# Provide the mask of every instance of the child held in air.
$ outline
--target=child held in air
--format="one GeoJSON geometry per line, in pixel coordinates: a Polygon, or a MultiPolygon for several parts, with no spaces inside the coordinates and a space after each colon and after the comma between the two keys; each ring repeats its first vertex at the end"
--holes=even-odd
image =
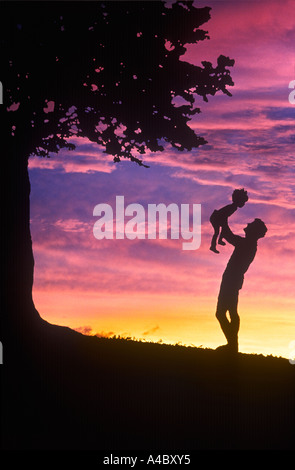
{"type": "Polygon", "coordinates": [[[239,208],[243,207],[248,200],[247,190],[242,189],[235,189],[232,194],[232,203],[225,206],[218,210],[214,210],[210,217],[210,221],[214,229],[214,232],[211,243],[210,250],[216,253],[220,252],[216,249],[217,237],[218,239],[218,244],[225,245],[224,240],[223,242],[222,226],[229,216],[230,216],[239,208]]]}

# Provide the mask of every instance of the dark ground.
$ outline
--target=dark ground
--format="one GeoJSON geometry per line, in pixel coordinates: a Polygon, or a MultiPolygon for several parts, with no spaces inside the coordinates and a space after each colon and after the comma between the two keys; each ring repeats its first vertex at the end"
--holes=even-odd
{"type": "Polygon", "coordinates": [[[295,385],[295,367],[286,359],[269,356],[241,354],[232,359],[215,350],[139,342],[120,339],[108,339],[84,336],[71,330],[42,323],[22,347],[16,342],[11,348],[14,352],[2,366],[2,449],[7,450],[102,450],[111,452],[130,450],[146,450],[187,451],[232,449],[289,450],[294,449],[295,385]]]}

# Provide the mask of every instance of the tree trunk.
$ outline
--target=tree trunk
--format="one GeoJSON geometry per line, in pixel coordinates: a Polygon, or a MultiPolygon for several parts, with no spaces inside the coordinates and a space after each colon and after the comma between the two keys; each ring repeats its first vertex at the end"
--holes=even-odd
{"type": "Polygon", "coordinates": [[[1,189],[2,193],[4,222],[1,230],[2,240],[1,247],[3,251],[2,257],[3,281],[3,297],[1,317],[1,340],[3,344],[4,361],[8,353],[12,354],[16,345],[20,345],[32,331],[41,319],[33,304],[32,294],[34,263],[30,230],[30,184],[28,172],[28,158],[24,158],[19,148],[10,140],[7,150],[9,155],[5,155],[7,169],[4,175],[6,183],[1,189]]]}

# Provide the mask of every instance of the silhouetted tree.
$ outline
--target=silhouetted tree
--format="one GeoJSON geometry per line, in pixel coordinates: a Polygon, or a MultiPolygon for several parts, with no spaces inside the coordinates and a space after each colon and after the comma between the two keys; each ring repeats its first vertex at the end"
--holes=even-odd
{"type": "Polygon", "coordinates": [[[17,325],[22,329],[38,316],[32,301],[33,259],[30,229],[28,159],[31,154],[49,158],[51,152],[58,153],[61,148],[73,148],[71,136],[82,136],[102,146],[107,154],[112,155],[115,161],[128,158],[142,165],[142,156],[147,150],[162,151],[166,142],[182,152],[206,143],[204,138],[196,135],[188,124],[193,114],[201,112],[194,101],[197,94],[207,101],[207,97],[219,91],[231,95],[226,87],[233,85],[228,68],[235,61],[220,55],[215,68],[207,61],[198,66],[179,60],[185,51],[185,44],[194,43],[208,38],[207,32],[199,27],[210,19],[210,8],[195,8],[192,2],[178,2],[167,8],[163,1],[99,2],[1,2],[1,81],[3,85],[4,103],[0,109],[7,167],[4,177],[8,184],[4,191],[5,219],[5,276],[6,302],[4,315],[6,319],[14,317],[13,329],[17,325]]]}

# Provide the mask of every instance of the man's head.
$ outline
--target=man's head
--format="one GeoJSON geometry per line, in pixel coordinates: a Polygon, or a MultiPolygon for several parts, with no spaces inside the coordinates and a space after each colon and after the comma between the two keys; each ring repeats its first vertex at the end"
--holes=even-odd
{"type": "Polygon", "coordinates": [[[246,235],[246,237],[252,238],[257,240],[260,238],[264,237],[267,231],[267,228],[262,220],[256,218],[253,222],[249,223],[244,229],[244,231],[246,235]]]}

